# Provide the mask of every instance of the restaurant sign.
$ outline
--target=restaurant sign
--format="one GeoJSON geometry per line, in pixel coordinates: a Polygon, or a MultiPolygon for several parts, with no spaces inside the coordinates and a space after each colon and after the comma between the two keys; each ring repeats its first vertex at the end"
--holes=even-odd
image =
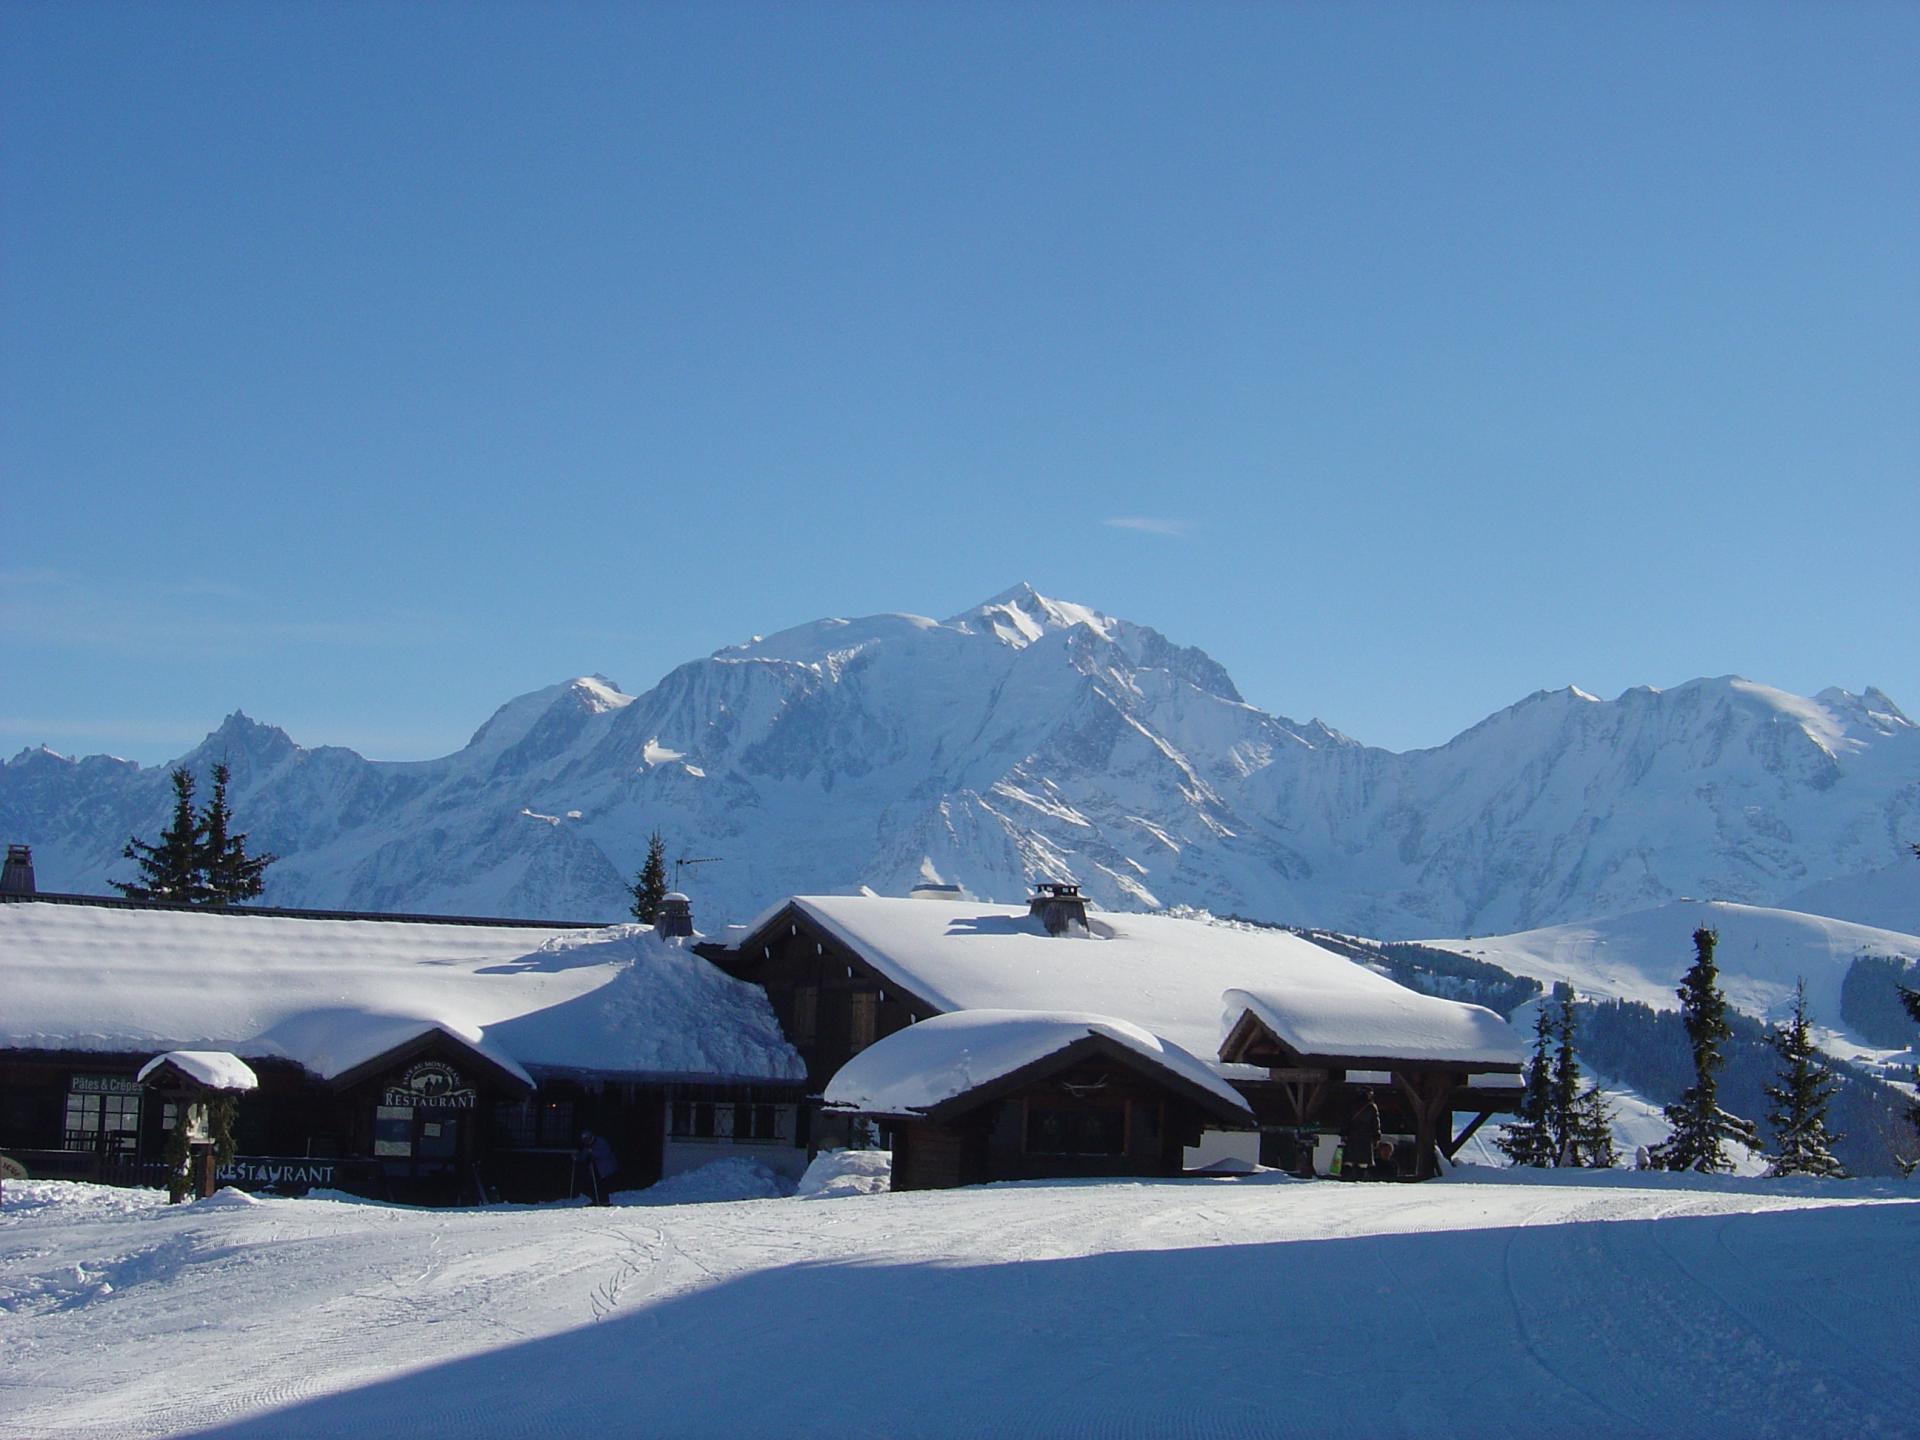
{"type": "Polygon", "coordinates": [[[398,1083],[387,1087],[381,1102],[383,1106],[434,1109],[473,1109],[477,1103],[477,1093],[450,1064],[437,1060],[425,1060],[410,1066],[398,1083]]]}
{"type": "Polygon", "coordinates": [[[70,1077],[70,1093],[85,1094],[141,1095],[144,1087],[139,1081],[125,1076],[77,1074],[70,1077]]]}
{"type": "Polygon", "coordinates": [[[336,1162],[329,1159],[258,1157],[236,1157],[218,1170],[218,1179],[223,1183],[249,1189],[282,1186],[330,1187],[336,1182],[336,1162]]]}

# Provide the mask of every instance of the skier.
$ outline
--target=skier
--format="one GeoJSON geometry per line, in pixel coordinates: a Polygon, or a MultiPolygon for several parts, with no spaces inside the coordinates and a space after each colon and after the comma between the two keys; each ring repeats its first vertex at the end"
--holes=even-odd
{"type": "Polygon", "coordinates": [[[617,1162],[610,1146],[605,1138],[590,1130],[582,1130],[580,1137],[580,1147],[576,1156],[576,1163],[585,1165],[588,1193],[594,1204],[605,1205],[609,1203],[614,1178],[618,1172],[617,1162]]]}
{"type": "Polygon", "coordinates": [[[1372,1168],[1376,1147],[1380,1141],[1382,1130],[1380,1111],[1371,1093],[1363,1092],[1362,1102],[1350,1118],[1343,1133],[1344,1151],[1341,1174],[1343,1179],[1365,1179],[1372,1168]]]}

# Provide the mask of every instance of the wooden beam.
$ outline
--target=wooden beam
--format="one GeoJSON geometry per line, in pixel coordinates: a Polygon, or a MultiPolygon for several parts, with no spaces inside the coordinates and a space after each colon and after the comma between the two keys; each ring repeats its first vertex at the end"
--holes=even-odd
{"type": "Polygon", "coordinates": [[[1495,1112],[1481,1111],[1474,1118],[1462,1131],[1442,1148],[1447,1159],[1452,1161],[1464,1145],[1491,1116],[1495,1112]]]}

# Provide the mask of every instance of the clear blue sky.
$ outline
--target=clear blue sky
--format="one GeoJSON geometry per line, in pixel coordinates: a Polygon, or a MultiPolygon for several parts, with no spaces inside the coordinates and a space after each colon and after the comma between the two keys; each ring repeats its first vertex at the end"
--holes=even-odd
{"type": "Polygon", "coordinates": [[[1599,693],[1732,671],[1794,690],[1877,684],[1920,713],[1920,6],[1900,5],[83,5],[12,3],[0,22],[0,744],[167,759],[235,709],[385,759],[445,753],[512,694],[595,670],[636,691],[717,646],[828,614],[954,613],[1018,581],[1149,624],[1222,660],[1255,704],[1396,748],[1435,743],[1531,690],[1575,683],[1599,693]]]}

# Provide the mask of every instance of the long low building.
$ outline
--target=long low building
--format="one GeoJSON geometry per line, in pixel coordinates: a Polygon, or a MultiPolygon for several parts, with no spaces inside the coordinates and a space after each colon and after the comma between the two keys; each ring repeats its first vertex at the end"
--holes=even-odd
{"type": "Polygon", "coordinates": [[[725,976],[679,940],[640,926],[597,927],[161,906],[83,897],[7,894],[0,906],[0,1147],[42,1174],[150,1180],[158,1168],[173,1110],[138,1079],[150,1059],[175,1051],[237,1056],[259,1079],[237,1111],[235,1181],[324,1185],[405,1200],[541,1199],[567,1194],[585,1184],[575,1157],[586,1130],[608,1139],[624,1185],[635,1187],[729,1154],[748,1153],[778,1169],[798,1170],[806,1071],[760,988],[725,976]]]}

